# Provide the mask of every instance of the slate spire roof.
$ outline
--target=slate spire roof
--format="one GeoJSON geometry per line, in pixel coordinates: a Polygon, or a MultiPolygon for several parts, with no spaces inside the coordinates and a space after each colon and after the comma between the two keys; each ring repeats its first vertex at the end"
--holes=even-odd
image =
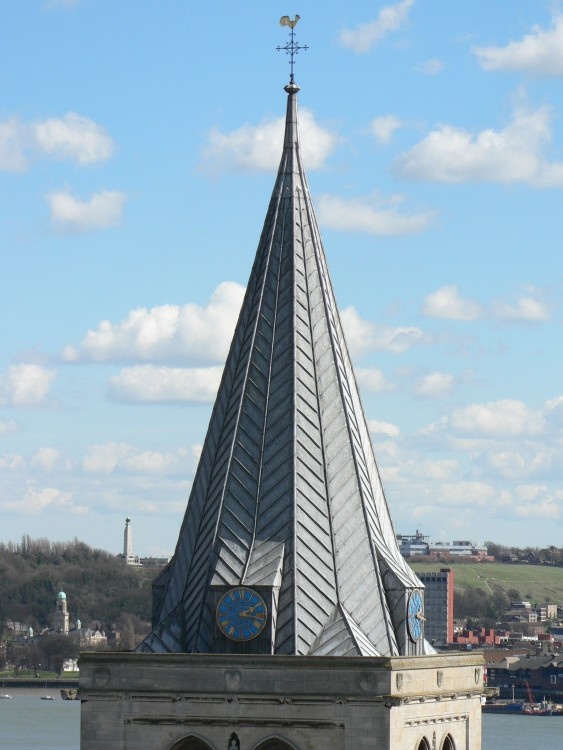
{"type": "Polygon", "coordinates": [[[424,588],[400,555],[371,443],[342,328],[302,162],[299,144],[296,83],[287,84],[287,108],[283,153],[243,303],[209,425],[174,557],[154,584],[153,629],[138,650],[157,652],[233,652],[328,655],[393,655],[423,652],[425,642],[412,643],[407,634],[406,611],[409,590],[424,588]],[[262,636],[244,644],[229,641],[216,632],[215,608],[219,595],[237,584],[253,587],[267,598],[271,621],[262,636]]]}

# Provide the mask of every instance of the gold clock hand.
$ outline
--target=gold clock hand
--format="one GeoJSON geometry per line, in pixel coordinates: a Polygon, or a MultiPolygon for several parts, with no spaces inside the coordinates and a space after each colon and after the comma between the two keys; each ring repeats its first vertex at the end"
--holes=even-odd
{"type": "Polygon", "coordinates": [[[246,610],[244,611],[239,613],[239,616],[242,617],[255,618],[253,619],[261,620],[265,618],[265,617],[264,613],[253,613],[252,610],[246,610]]]}
{"type": "Polygon", "coordinates": [[[259,605],[259,603],[258,603],[247,609],[240,612],[239,614],[244,615],[248,615],[248,613],[252,613],[259,605]]]}

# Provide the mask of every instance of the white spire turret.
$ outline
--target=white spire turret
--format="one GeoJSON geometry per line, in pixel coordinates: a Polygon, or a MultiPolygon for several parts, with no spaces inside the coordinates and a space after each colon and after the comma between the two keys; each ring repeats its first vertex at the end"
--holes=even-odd
{"type": "Polygon", "coordinates": [[[126,560],[133,556],[133,546],[132,535],[131,520],[128,516],[125,520],[124,538],[124,542],[123,555],[126,560]]]}

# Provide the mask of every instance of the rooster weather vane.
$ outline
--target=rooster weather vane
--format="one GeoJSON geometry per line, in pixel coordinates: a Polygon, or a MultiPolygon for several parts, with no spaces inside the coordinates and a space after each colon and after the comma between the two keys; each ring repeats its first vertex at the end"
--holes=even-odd
{"type": "Polygon", "coordinates": [[[290,84],[294,84],[294,57],[301,50],[306,50],[310,48],[307,45],[301,46],[295,40],[295,35],[294,28],[300,18],[299,14],[294,16],[296,17],[292,20],[286,15],[281,17],[280,22],[280,26],[288,26],[290,29],[290,41],[284,46],[278,46],[276,51],[281,51],[283,50],[290,55],[290,84]]]}

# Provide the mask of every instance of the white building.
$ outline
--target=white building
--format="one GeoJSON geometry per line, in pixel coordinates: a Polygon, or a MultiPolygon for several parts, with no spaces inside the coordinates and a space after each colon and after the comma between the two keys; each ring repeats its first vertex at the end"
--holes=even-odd
{"type": "Polygon", "coordinates": [[[124,537],[124,541],[122,557],[127,565],[139,565],[141,564],[139,556],[133,554],[133,536],[131,524],[131,520],[128,516],[125,520],[124,537]]]}

